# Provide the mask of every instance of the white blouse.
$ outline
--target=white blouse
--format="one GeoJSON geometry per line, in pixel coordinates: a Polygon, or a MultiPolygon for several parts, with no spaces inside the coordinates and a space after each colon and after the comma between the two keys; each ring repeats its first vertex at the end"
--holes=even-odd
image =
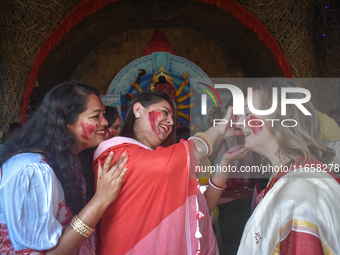
{"type": "Polygon", "coordinates": [[[62,234],[63,226],[58,220],[58,209],[62,201],[64,201],[64,195],[62,187],[51,167],[46,163],[41,155],[37,153],[22,153],[11,158],[3,164],[0,179],[0,224],[6,224],[11,242],[15,250],[29,249],[38,251],[43,250],[47,250],[55,246],[62,234]]]}

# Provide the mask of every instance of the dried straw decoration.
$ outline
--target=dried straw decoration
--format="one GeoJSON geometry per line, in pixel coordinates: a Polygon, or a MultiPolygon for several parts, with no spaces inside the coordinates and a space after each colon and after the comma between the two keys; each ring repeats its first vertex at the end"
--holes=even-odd
{"type": "Polygon", "coordinates": [[[340,71],[340,50],[338,46],[340,41],[340,33],[338,33],[340,24],[338,17],[340,5],[337,0],[318,1],[316,0],[298,1],[294,0],[278,1],[274,0],[236,0],[246,9],[257,17],[266,27],[279,44],[290,66],[295,77],[339,77],[340,71]],[[326,36],[322,35],[326,32],[326,36]]]}
{"type": "MultiPolygon", "coordinates": [[[[236,0],[246,9],[260,19],[278,43],[295,77],[300,78],[340,77],[340,29],[339,15],[340,3],[336,0],[319,1],[315,0],[301,1],[289,0],[284,1],[268,0],[260,1],[256,0],[236,0]]],[[[327,87],[323,86],[316,81],[312,83],[306,84],[300,84],[312,91],[312,100],[317,109],[325,113],[339,105],[336,101],[335,95],[339,93],[340,88],[335,81],[330,81],[327,87]]]]}
{"type": "Polygon", "coordinates": [[[29,75],[36,55],[41,45],[48,36],[70,11],[79,4],[82,0],[51,0],[47,1],[43,0],[36,0],[32,1],[22,0],[0,0],[1,47],[0,50],[1,54],[0,71],[0,128],[5,134],[10,123],[15,122],[20,122],[20,116],[21,106],[29,75]]]}
{"type": "MultiPolygon", "coordinates": [[[[339,31],[339,22],[335,19],[339,9],[339,5],[336,0],[319,1],[315,0],[300,1],[292,0],[235,0],[241,5],[260,20],[276,40],[282,51],[294,76],[299,77],[338,77],[340,68],[340,55],[339,40],[340,34],[334,31],[339,31]],[[323,22],[323,18],[332,19],[335,22],[323,22]],[[329,4],[329,9],[325,11],[325,3],[329,4]],[[325,32],[326,38],[320,35],[325,32]]],[[[40,47],[46,39],[64,18],[77,6],[83,1],[80,0],[1,0],[0,5],[0,52],[1,56],[0,69],[0,130],[5,132],[11,122],[19,121],[22,101],[33,63],[40,47]]],[[[222,13],[216,5],[205,9],[207,16],[196,17],[195,12],[198,0],[175,1],[171,0],[156,1],[125,0],[118,3],[126,9],[112,10],[122,14],[122,17],[118,17],[110,15],[96,16],[98,23],[107,24],[113,20],[118,23],[120,18],[130,14],[131,8],[137,5],[139,13],[143,11],[145,17],[151,17],[143,24],[132,19],[133,15],[129,16],[124,25],[118,28],[115,35],[135,29],[152,28],[152,24],[156,24],[155,19],[161,27],[180,27],[189,29],[188,23],[206,19],[213,20],[217,17],[214,13],[222,13]],[[189,16],[187,23],[181,23],[181,19],[169,24],[167,20],[177,16],[179,12],[184,19],[189,16]],[[159,13],[161,6],[170,6],[165,16],[159,13]]],[[[216,38],[223,43],[223,36],[230,36],[222,29],[215,31],[213,27],[203,29],[201,24],[197,23],[196,28],[191,27],[191,29],[216,38]]],[[[319,92],[321,88],[317,88],[317,94],[324,99],[330,98],[337,93],[332,90],[319,92]]],[[[84,21],[83,25],[88,27],[87,32],[93,30],[95,23],[89,24],[84,21]]],[[[85,50],[76,52],[83,55],[79,59],[83,59],[90,53],[85,50]]],[[[256,65],[255,58],[249,60],[249,65],[256,65]]],[[[99,45],[102,41],[98,40],[90,43],[99,45]]],[[[118,63],[122,59],[115,59],[118,63]]],[[[238,31],[236,26],[233,31],[238,31]]],[[[66,50],[64,54],[69,54],[66,50]]],[[[255,45],[254,50],[258,49],[255,45]]]]}

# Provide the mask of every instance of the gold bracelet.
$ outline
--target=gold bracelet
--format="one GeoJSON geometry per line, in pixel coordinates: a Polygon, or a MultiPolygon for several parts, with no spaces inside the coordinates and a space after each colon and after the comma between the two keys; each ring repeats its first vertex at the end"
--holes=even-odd
{"type": "Polygon", "coordinates": [[[75,216],[71,221],[70,224],[72,228],[80,234],[87,238],[95,231],[95,229],[90,227],[86,224],[76,215],[75,216]]]}
{"type": "Polygon", "coordinates": [[[208,145],[209,149],[209,151],[206,156],[207,156],[207,157],[211,155],[213,151],[213,144],[209,136],[202,132],[199,132],[194,135],[195,136],[200,137],[204,140],[205,140],[208,145]]]}

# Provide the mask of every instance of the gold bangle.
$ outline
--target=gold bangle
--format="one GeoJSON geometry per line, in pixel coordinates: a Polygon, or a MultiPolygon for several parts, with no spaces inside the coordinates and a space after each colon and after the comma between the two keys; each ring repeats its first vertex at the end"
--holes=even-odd
{"type": "Polygon", "coordinates": [[[204,140],[205,140],[208,145],[209,149],[209,151],[206,156],[207,156],[207,157],[211,155],[213,151],[213,144],[209,136],[202,132],[199,132],[194,135],[195,136],[200,137],[204,140]]]}
{"type": "Polygon", "coordinates": [[[95,229],[90,227],[86,224],[76,215],[75,216],[71,221],[70,224],[72,228],[80,234],[87,238],[95,231],[95,229]]]}

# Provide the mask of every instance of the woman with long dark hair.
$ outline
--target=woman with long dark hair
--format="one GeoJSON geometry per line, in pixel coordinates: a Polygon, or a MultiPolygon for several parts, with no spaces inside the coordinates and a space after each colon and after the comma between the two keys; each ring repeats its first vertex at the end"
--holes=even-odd
{"type": "Polygon", "coordinates": [[[93,234],[94,228],[108,205],[115,199],[119,192],[123,178],[126,172],[125,164],[127,160],[127,155],[122,156],[111,168],[112,152],[104,165],[101,161],[95,195],[92,189],[86,189],[94,181],[89,173],[84,172],[83,161],[79,159],[78,154],[89,148],[96,147],[101,141],[105,140],[105,128],[107,122],[103,115],[104,109],[97,90],[92,86],[67,82],[56,86],[48,93],[35,113],[10,142],[9,147],[1,160],[0,199],[0,250],[9,253],[16,251],[25,252],[25,254],[72,254],[78,250],[78,254],[95,254],[95,238],[93,234]]]}

